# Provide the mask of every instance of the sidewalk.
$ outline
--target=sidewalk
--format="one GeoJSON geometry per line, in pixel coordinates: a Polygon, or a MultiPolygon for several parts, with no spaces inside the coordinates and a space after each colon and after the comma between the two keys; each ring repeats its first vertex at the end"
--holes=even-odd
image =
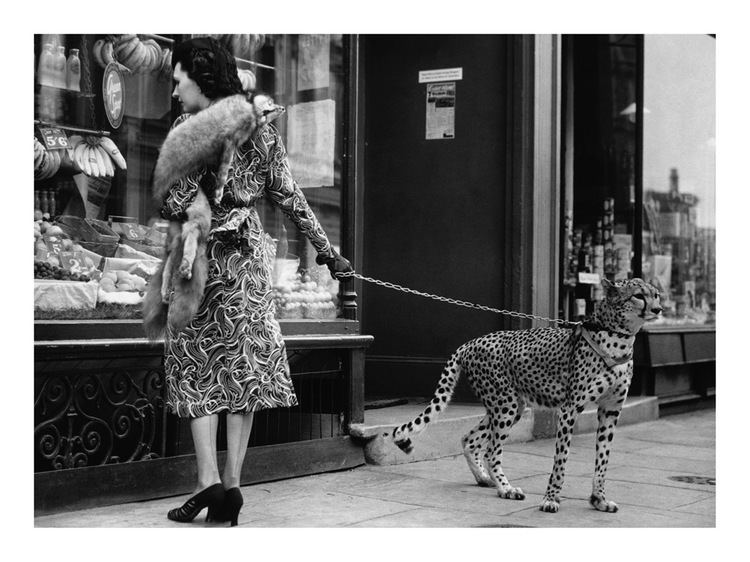
{"type": "MultiPolygon", "coordinates": [[[[504,453],[504,468],[509,480],[527,493],[524,502],[499,499],[493,489],[477,487],[462,455],[389,466],[366,465],[350,470],[242,487],[245,503],[239,518],[239,527],[287,528],[292,527],[441,527],[634,527],[716,527],[715,409],[677,415],[621,427],[616,432],[608,472],[607,498],[616,501],[621,509],[615,514],[597,512],[588,505],[594,461],[594,433],[574,435],[559,512],[551,515],[538,510],[552,464],[555,440],[545,439],[508,444],[504,453]]],[[[37,517],[34,527],[217,527],[203,522],[205,511],[191,525],[167,521],[166,512],[184,502],[188,495],[37,517]]]]}

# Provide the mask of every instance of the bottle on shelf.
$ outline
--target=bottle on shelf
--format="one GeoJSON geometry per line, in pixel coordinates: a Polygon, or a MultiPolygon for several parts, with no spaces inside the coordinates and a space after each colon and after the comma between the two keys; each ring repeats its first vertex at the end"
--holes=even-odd
{"type": "Polygon", "coordinates": [[[53,85],[58,88],[64,89],[66,85],[66,74],[67,60],[65,54],[65,48],[62,44],[57,47],[57,52],[54,57],[54,64],[53,85]]]}
{"type": "Polygon", "coordinates": [[[56,201],[55,194],[56,196],[55,190],[49,190],[48,195],[48,211],[51,217],[54,217],[56,214],[56,201]]]}
{"type": "Polygon", "coordinates": [[[53,81],[52,76],[54,60],[53,45],[49,43],[44,44],[44,45],[38,61],[36,79],[37,84],[44,86],[53,86],[53,81]]]}
{"type": "Polygon", "coordinates": [[[583,244],[578,255],[578,271],[580,272],[591,273],[591,263],[593,255],[592,240],[591,234],[587,233],[585,235],[583,244]]]}
{"type": "Polygon", "coordinates": [[[66,88],[71,91],[80,92],[81,64],[79,56],[79,49],[71,49],[67,59],[66,68],[66,88]]]}
{"type": "Polygon", "coordinates": [[[40,199],[40,208],[43,213],[49,213],[49,199],[47,190],[42,190],[39,195],[40,199]]]}

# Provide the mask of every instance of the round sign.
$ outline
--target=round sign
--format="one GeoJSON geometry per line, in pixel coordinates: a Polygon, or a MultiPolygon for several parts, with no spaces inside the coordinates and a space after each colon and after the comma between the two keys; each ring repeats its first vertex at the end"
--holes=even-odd
{"type": "Polygon", "coordinates": [[[124,81],[122,72],[117,64],[113,62],[107,65],[104,71],[102,88],[105,113],[111,125],[115,129],[119,127],[122,121],[124,109],[124,81]]]}

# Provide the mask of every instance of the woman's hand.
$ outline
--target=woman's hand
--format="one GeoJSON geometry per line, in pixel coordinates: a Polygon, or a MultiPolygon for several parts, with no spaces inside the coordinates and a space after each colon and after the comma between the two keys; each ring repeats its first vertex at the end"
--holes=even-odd
{"type": "Polygon", "coordinates": [[[328,268],[333,279],[339,280],[336,274],[339,273],[353,272],[353,268],[348,260],[336,252],[335,250],[331,249],[333,256],[319,255],[316,258],[316,262],[320,265],[325,264],[328,268]]]}

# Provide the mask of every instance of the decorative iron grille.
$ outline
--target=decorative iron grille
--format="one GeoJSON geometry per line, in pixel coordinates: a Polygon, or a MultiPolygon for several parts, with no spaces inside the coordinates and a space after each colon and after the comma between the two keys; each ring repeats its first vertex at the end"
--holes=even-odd
{"type": "Polygon", "coordinates": [[[155,370],[138,371],[118,369],[111,371],[54,373],[39,380],[35,398],[35,472],[144,460],[163,456],[164,442],[155,440],[164,433],[163,375],[155,370]]]}
{"type": "MultiPolygon", "coordinates": [[[[160,356],[134,356],[112,358],[90,357],[80,360],[55,361],[52,357],[37,362],[35,377],[35,472],[40,472],[137,461],[194,453],[188,421],[167,414],[164,397],[164,374],[159,366],[160,356]]],[[[345,436],[344,419],[347,403],[342,350],[319,349],[289,351],[289,362],[299,405],[291,408],[280,408],[256,412],[249,447],[345,436]]],[[[223,414],[220,418],[218,445],[220,450],[226,448],[226,426],[223,414]]]]}

